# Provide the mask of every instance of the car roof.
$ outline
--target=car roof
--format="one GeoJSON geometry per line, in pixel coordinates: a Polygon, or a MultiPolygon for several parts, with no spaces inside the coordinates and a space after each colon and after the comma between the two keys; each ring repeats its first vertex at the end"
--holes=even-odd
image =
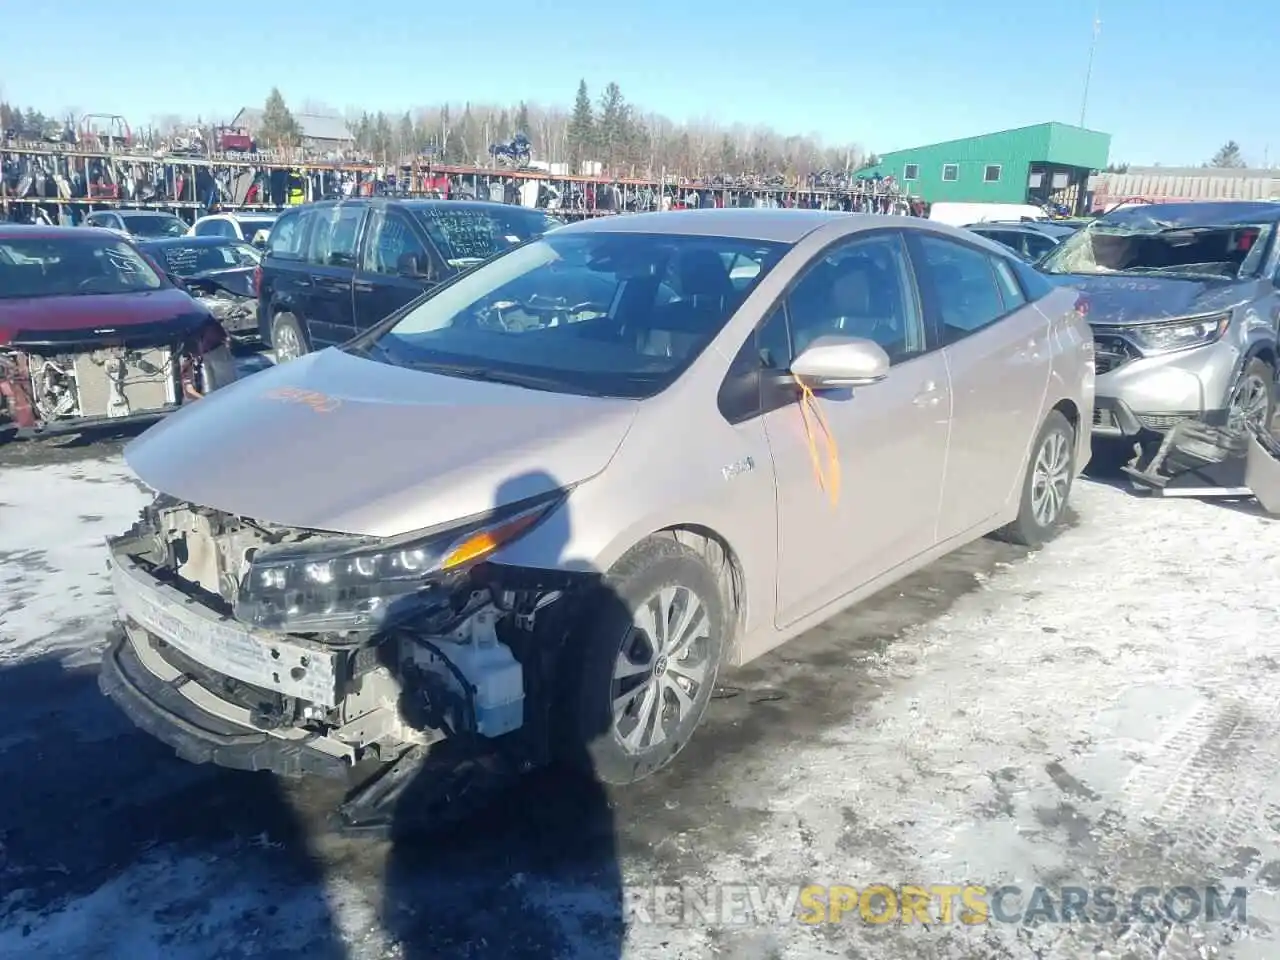
{"type": "MultiPolygon", "coordinates": [[[[572,223],[558,229],[556,233],[617,232],[709,236],[724,238],[778,242],[794,244],[813,231],[834,222],[860,216],[839,211],[767,208],[717,208],[702,210],[685,210],[630,214],[626,216],[594,218],[572,223]]],[[[893,218],[896,223],[903,218],[893,218]]]]}
{"type": "Polygon", "coordinates": [[[120,240],[119,234],[109,229],[93,227],[72,227],[59,225],[0,223],[0,239],[52,239],[96,236],[100,238],[109,238],[116,241],[120,240]]]}
{"type": "Polygon", "coordinates": [[[150,239],[135,241],[141,246],[153,247],[158,246],[215,246],[233,243],[243,243],[245,242],[231,237],[213,236],[196,237],[192,236],[181,236],[150,239]]]}
{"type": "Polygon", "coordinates": [[[166,211],[132,208],[125,207],[113,210],[93,211],[96,213],[113,213],[126,214],[132,216],[159,217],[165,217],[175,219],[182,219],[175,214],[166,211]]]}
{"type": "Polygon", "coordinates": [[[390,197],[353,197],[337,199],[316,201],[290,209],[304,209],[314,207],[330,207],[340,205],[358,205],[391,204],[411,210],[443,209],[516,210],[547,214],[547,211],[493,201],[442,199],[401,199],[390,197]]]}
{"type": "Polygon", "coordinates": [[[1256,201],[1195,201],[1189,202],[1141,204],[1114,210],[1099,219],[1107,224],[1144,226],[1155,223],[1184,227],[1208,226],[1280,221],[1280,202],[1256,201]]]}

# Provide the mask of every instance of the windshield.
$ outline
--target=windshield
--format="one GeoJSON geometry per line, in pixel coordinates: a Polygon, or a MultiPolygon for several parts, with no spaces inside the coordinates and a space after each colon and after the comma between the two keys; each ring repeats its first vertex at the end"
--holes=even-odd
{"type": "Polygon", "coordinates": [[[1041,261],[1040,269],[1049,274],[1099,275],[1126,274],[1202,277],[1236,279],[1254,274],[1261,265],[1274,225],[1270,223],[1245,223],[1197,225],[1165,225],[1149,218],[1143,222],[1133,223],[1102,218],[1072,235],[1041,261]]]}
{"type": "Polygon", "coordinates": [[[229,240],[222,243],[162,244],[144,245],[143,249],[157,259],[167,272],[184,278],[208,271],[257,266],[260,260],[260,254],[255,248],[244,242],[229,240]]]}
{"type": "Polygon", "coordinates": [[[85,237],[69,230],[67,236],[55,238],[8,239],[0,240],[0,299],[38,298],[43,297],[132,293],[159,290],[165,282],[137,251],[123,241],[85,237]]]}
{"type": "Polygon", "coordinates": [[[242,233],[246,241],[253,241],[259,231],[270,231],[274,223],[274,219],[257,219],[253,220],[245,219],[241,219],[239,223],[242,233]]]}
{"type": "Polygon", "coordinates": [[[706,348],[741,303],[789,248],[783,244],[738,239],[629,233],[556,233],[501,256],[428,296],[368,346],[356,349],[375,360],[432,372],[522,385],[553,391],[631,398],[649,397],[667,387],[706,348]]]}
{"type": "Polygon", "coordinates": [[[478,207],[449,204],[439,204],[415,208],[413,212],[450,266],[457,267],[471,266],[511,247],[542,235],[562,222],[538,210],[513,206],[478,207]]]}
{"type": "Polygon", "coordinates": [[[185,235],[187,231],[187,226],[181,219],[171,216],[145,216],[121,214],[126,231],[135,236],[146,237],[176,237],[185,235]]]}

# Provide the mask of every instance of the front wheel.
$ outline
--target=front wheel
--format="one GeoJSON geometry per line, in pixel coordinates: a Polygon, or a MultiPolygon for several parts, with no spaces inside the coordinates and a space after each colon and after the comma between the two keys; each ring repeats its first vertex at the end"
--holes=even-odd
{"type": "Polygon", "coordinates": [[[1266,363],[1255,357],[1247,363],[1231,394],[1228,404],[1229,417],[1232,425],[1242,429],[1249,424],[1268,430],[1275,414],[1275,373],[1266,363]]]}
{"type": "Polygon", "coordinates": [[[715,684],[725,642],[726,608],[716,576],[698,553],[671,537],[653,536],[634,547],[610,573],[596,605],[580,625],[563,662],[566,673],[561,695],[564,721],[558,729],[556,753],[571,764],[588,769],[602,783],[622,785],[646,778],[671,762],[689,740],[704,715],[715,684]]]}
{"type": "Polygon", "coordinates": [[[1046,419],[1033,445],[1023,484],[1017,516],[1014,521],[994,533],[995,538],[1035,549],[1052,539],[1063,519],[1075,475],[1075,429],[1061,412],[1053,409],[1046,419]]]}
{"type": "Polygon", "coordinates": [[[201,391],[206,395],[225,386],[236,379],[236,370],[235,359],[229,347],[224,344],[206,353],[201,360],[201,391]]]}

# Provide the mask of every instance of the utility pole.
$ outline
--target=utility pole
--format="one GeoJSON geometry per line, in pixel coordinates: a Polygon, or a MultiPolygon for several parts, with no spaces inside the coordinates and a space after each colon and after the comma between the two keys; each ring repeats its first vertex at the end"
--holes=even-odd
{"type": "Polygon", "coordinates": [[[1089,51],[1087,66],[1084,82],[1079,126],[1084,127],[1086,115],[1091,78],[1097,42],[1100,35],[1101,22],[1100,17],[1100,6],[1101,0],[1097,0],[1095,8],[1095,15],[1092,27],[1092,36],[1089,51]]]}

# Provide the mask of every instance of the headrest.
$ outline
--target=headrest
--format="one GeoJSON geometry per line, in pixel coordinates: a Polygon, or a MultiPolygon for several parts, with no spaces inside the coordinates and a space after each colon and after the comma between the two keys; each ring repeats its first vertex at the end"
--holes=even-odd
{"type": "Polygon", "coordinates": [[[729,297],[735,293],[729,276],[729,272],[719,254],[711,249],[695,249],[685,251],[680,255],[677,267],[681,296],[686,297],[698,296],[719,297],[729,297]]]}

